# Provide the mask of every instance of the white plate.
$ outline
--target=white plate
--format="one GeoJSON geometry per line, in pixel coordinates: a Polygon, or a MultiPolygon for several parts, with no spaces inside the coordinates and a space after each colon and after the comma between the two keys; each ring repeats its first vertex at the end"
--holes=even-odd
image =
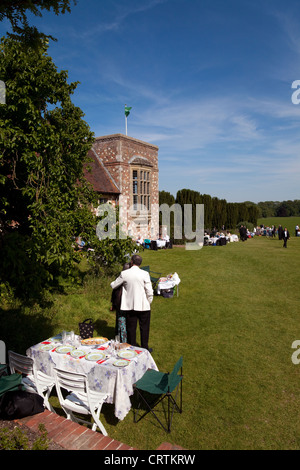
{"type": "Polygon", "coordinates": [[[57,336],[49,338],[47,341],[56,342],[61,342],[62,338],[61,335],[57,335],[57,336]]]}
{"type": "Polygon", "coordinates": [[[59,353],[66,354],[70,352],[74,349],[74,347],[70,345],[62,345],[64,346],[59,346],[56,348],[56,352],[59,353]]]}
{"type": "Polygon", "coordinates": [[[76,350],[71,351],[70,355],[74,358],[78,358],[86,355],[86,352],[82,351],[84,350],[74,349],[76,350]]]}
{"type": "Polygon", "coordinates": [[[124,367],[129,365],[130,361],[122,359],[118,360],[113,363],[114,366],[119,367],[124,367]]]}
{"type": "Polygon", "coordinates": [[[44,351],[48,351],[54,348],[54,345],[52,344],[42,344],[39,349],[44,351]]]}
{"type": "Polygon", "coordinates": [[[85,356],[85,359],[91,361],[97,361],[105,358],[106,357],[104,353],[100,352],[91,352],[85,356]]]}
{"type": "Polygon", "coordinates": [[[132,350],[123,350],[118,353],[118,357],[126,359],[131,359],[136,356],[137,356],[137,355],[136,351],[132,350]]]}

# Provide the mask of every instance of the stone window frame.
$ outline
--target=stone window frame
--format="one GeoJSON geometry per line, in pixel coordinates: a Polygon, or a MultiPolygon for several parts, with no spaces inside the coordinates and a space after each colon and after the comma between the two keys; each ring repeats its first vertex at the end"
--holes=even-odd
{"type": "Polygon", "coordinates": [[[131,164],[130,167],[130,203],[132,210],[133,214],[136,213],[145,212],[143,208],[145,207],[150,215],[151,209],[151,199],[152,193],[151,189],[152,185],[152,170],[151,166],[147,165],[135,164],[131,164]],[[135,171],[137,176],[135,179],[134,175],[135,171]]]}

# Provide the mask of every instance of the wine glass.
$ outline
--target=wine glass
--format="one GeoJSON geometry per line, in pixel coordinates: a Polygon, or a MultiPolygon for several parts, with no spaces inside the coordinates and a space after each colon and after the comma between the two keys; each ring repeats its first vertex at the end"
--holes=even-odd
{"type": "Polygon", "coordinates": [[[63,345],[66,344],[67,334],[65,330],[63,330],[62,333],[62,341],[63,345]]]}
{"type": "Polygon", "coordinates": [[[115,355],[115,346],[114,342],[115,344],[114,340],[112,340],[111,339],[110,344],[108,348],[107,351],[113,358],[115,355]]]}
{"type": "Polygon", "coordinates": [[[118,354],[120,347],[120,337],[121,336],[117,335],[115,337],[115,348],[116,354],[118,354]]]}

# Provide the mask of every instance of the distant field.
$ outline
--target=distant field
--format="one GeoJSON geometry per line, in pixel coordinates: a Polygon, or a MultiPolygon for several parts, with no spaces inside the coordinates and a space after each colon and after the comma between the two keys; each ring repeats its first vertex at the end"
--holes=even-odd
{"type": "Polygon", "coordinates": [[[270,226],[275,225],[277,228],[280,224],[281,225],[289,230],[290,236],[295,236],[295,227],[297,223],[300,227],[300,216],[298,217],[274,217],[262,218],[258,219],[258,225],[264,224],[266,226],[270,226]]]}

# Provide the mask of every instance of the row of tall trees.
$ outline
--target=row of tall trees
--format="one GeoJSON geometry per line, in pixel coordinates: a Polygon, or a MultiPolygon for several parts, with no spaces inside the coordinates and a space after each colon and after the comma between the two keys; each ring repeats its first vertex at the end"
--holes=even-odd
{"type": "Polygon", "coordinates": [[[193,208],[193,228],[195,228],[196,207],[199,203],[204,205],[204,225],[205,229],[212,230],[215,228],[219,230],[224,227],[226,229],[235,229],[240,221],[247,221],[256,226],[259,213],[258,207],[253,202],[233,203],[228,203],[225,199],[221,199],[205,194],[201,194],[196,191],[188,189],[182,189],[177,192],[176,197],[165,191],[160,191],[159,198],[160,205],[165,203],[171,206],[174,204],[179,204],[183,210],[185,204],[191,204],[193,208]]]}
{"type": "Polygon", "coordinates": [[[257,205],[259,212],[259,217],[283,217],[300,216],[300,200],[287,200],[282,202],[276,201],[271,201],[259,202],[257,205]]]}

